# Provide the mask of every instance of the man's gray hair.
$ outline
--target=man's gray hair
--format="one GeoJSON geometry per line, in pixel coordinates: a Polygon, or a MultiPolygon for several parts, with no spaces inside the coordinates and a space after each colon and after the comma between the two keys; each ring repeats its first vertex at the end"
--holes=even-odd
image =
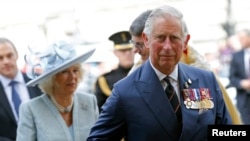
{"type": "Polygon", "coordinates": [[[174,7],[166,5],[159,7],[153,10],[149,16],[145,24],[145,27],[143,32],[147,35],[149,36],[152,31],[153,25],[154,25],[153,23],[159,18],[167,18],[167,16],[170,16],[168,15],[175,17],[180,20],[180,21],[182,25],[182,34],[183,36],[187,34],[188,34],[188,32],[186,24],[183,18],[183,14],[179,10],[174,7]]]}

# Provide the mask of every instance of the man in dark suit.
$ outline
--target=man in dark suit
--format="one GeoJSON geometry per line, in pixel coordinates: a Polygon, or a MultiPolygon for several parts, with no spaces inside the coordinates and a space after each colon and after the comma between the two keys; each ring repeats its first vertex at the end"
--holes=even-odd
{"type": "Polygon", "coordinates": [[[126,141],[203,141],[208,140],[207,135],[208,125],[215,125],[232,124],[231,119],[226,107],[220,87],[216,80],[216,77],[212,71],[202,69],[181,63],[180,59],[184,50],[186,50],[190,36],[184,29],[185,22],[182,13],[174,7],[164,5],[153,10],[147,20],[142,35],[146,47],[148,47],[150,52],[149,59],[125,78],[115,83],[113,88],[112,93],[103,106],[99,118],[91,131],[87,141],[119,141],[124,135],[126,141]]]}
{"type": "Polygon", "coordinates": [[[230,67],[229,75],[230,85],[236,88],[236,104],[241,116],[244,125],[245,124],[250,124],[250,107],[249,109],[250,101],[250,30],[246,29],[245,29],[238,32],[239,40],[241,44],[242,48],[242,49],[234,53],[231,60],[230,67]]]}
{"type": "Polygon", "coordinates": [[[97,98],[99,110],[101,111],[102,104],[103,105],[106,101],[106,99],[110,96],[112,88],[114,83],[123,78],[126,76],[132,67],[134,63],[133,45],[130,43],[131,37],[130,33],[127,31],[120,31],[113,34],[108,39],[114,43],[114,52],[115,56],[117,56],[119,63],[117,68],[112,70],[113,71],[104,74],[99,77],[98,77],[97,81],[95,85],[95,94],[97,98]]]}
{"type": "Polygon", "coordinates": [[[15,87],[20,98],[21,102],[28,100],[39,95],[41,95],[41,90],[37,87],[26,87],[26,83],[30,80],[27,76],[27,75],[21,72],[18,68],[17,63],[18,55],[17,50],[15,46],[9,39],[5,38],[0,38],[0,141],[15,141],[16,137],[17,124],[18,120],[18,113],[15,111],[14,104],[11,99],[12,95],[11,94],[11,86],[9,86],[9,84],[12,80],[16,81],[16,85],[15,87]]]}
{"type": "MultiPolygon", "coordinates": [[[[136,54],[137,52],[141,57],[141,61],[140,59],[138,63],[135,63],[134,67],[130,70],[130,73],[144,63],[147,58],[148,58],[149,54],[149,48],[145,47],[143,42],[142,33],[145,26],[145,23],[152,10],[147,10],[143,12],[132,22],[132,23],[130,27],[130,32],[132,37],[131,40],[134,46],[134,50],[136,54]]],[[[210,66],[208,63],[200,53],[192,47],[193,46],[188,45],[181,58],[181,62],[193,66],[206,69],[211,70],[210,66]]],[[[218,78],[218,82],[222,91],[223,97],[232,119],[234,125],[235,124],[242,124],[242,122],[240,116],[236,107],[233,103],[228,94],[225,88],[221,83],[219,79],[218,78]]],[[[188,32],[188,29],[186,25],[185,32],[188,32]]]]}

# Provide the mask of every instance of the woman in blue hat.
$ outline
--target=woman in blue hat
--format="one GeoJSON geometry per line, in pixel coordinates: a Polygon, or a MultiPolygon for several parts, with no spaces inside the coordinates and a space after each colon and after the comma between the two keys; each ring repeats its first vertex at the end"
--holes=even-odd
{"type": "Polygon", "coordinates": [[[29,66],[28,72],[30,77],[34,79],[26,84],[29,86],[35,86],[37,83],[44,94],[32,100],[23,103],[20,107],[20,119],[17,131],[17,141],[46,141],[50,140],[61,141],[81,141],[86,139],[99,114],[98,111],[97,101],[94,95],[76,92],[78,85],[82,79],[83,74],[83,70],[81,66],[81,63],[89,58],[96,49],[91,49],[80,54],[77,53],[72,45],[64,42],[59,42],[52,45],[43,53],[31,54],[32,57],[27,57],[26,60],[29,66]]]}

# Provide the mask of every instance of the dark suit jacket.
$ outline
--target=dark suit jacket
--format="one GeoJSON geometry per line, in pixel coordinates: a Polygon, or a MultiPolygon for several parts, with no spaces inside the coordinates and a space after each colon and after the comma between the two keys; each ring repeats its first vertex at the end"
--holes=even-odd
{"type": "MultiPolygon", "coordinates": [[[[1,81],[0,83],[0,141],[15,141],[16,137],[17,124],[13,113],[11,107],[9,103],[3,87],[1,81]]],[[[41,90],[36,86],[37,87],[28,87],[28,91],[31,99],[42,94],[41,90]]],[[[23,75],[25,82],[28,82],[30,80],[25,73],[23,75]]]]}
{"type": "MultiPolygon", "coordinates": [[[[244,50],[239,50],[241,51],[236,52],[233,54],[230,66],[230,74],[229,72],[230,85],[235,87],[236,88],[237,96],[236,94],[237,107],[240,112],[241,116],[242,119],[245,124],[250,124],[250,107],[249,109],[250,101],[250,91],[247,91],[242,88],[240,84],[242,79],[247,79],[248,77],[245,70],[246,70],[245,66],[244,57],[244,50]]],[[[249,72],[250,74],[250,69],[249,72]]]]}
{"type": "MultiPolygon", "coordinates": [[[[111,95],[103,106],[103,110],[100,115],[98,120],[93,128],[87,141],[119,141],[124,135],[126,140],[127,141],[177,141],[176,135],[177,119],[169,101],[166,95],[159,79],[150,65],[149,60],[140,67],[125,78],[119,81],[115,84],[111,95]]],[[[207,140],[207,132],[208,124],[232,124],[231,118],[227,111],[220,88],[213,73],[212,72],[203,70],[182,64],[179,64],[178,76],[180,89],[181,105],[183,128],[179,141],[196,141],[207,140]],[[188,109],[184,104],[182,93],[185,83],[189,78],[192,82],[189,88],[208,88],[214,104],[213,108],[200,112],[199,109],[188,109]]]]}

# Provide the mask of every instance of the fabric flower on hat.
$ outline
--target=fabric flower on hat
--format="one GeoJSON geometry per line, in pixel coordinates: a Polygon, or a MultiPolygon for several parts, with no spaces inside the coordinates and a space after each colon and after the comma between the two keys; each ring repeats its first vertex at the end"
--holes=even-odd
{"type": "Polygon", "coordinates": [[[43,73],[45,73],[49,71],[59,65],[72,58],[76,56],[76,53],[73,46],[64,41],[61,41],[54,43],[47,48],[44,52],[35,52],[35,53],[30,50],[30,55],[25,56],[25,60],[27,64],[27,75],[32,79],[36,78],[37,77],[43,73]]]}

